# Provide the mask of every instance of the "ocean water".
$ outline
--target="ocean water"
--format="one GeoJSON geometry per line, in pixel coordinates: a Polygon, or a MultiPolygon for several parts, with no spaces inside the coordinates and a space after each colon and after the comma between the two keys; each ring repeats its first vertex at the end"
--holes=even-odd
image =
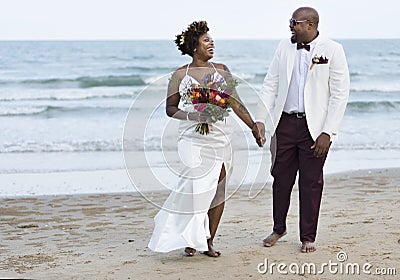
{"type": "MultiPolygon", "coordinates": [[[[118,170],[124,169],[122,146],[124,123],[131,104],[138,96],[149,104],[148,108],[134,108],[138,122],[146,122],[142,117],[145,109],[152,110],[152,96],[144,94],[147,88],[178,67],[191,61],[189,57],[180,55],[172,41],[0,41],[0,130],[2,134],[0,145],[0,174],[13,175],[77,171],[118,170]]],[[[351,169],[390,166],[400,166],[400,60],[399,40],[341,40],[347,56],[351,75],[351,90],[349,102],[341,128],[339,141],[332,147],[332,162],[331,172],[351,169]]],[[[259,41],[217,41],[214,61],[225,63],[233,73],[242,78],[257,91],[260,87],[278,42],[273,40],[259,41]]],[[[146,148],[150,153],[159,151],[161,138],[155,136],[146,138],[146,148]]],[[[163,112],[152,116],[162,124],[167,117],[163,112]]],[[[252,96],[242,96],[243,100],[252,108],[252,96]]],[[[162,95],[165,90],[165,86],[161,81],[158,86],[162,95]]],[[[1,189],[10,187],[2,184],[1,189]]]]}

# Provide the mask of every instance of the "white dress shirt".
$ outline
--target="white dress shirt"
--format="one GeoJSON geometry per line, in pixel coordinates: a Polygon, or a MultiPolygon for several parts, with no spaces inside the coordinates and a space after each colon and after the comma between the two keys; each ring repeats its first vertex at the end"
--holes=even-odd
{"type": "Polygon", "coordinates": [[[297,50],[290,83],[289,86],[286,102],[284,106],[283,111],[287,113],[305,113],[304,100],[304,89],[308,72],[310,67],[311,62],[311,58],[313,50],[316,44],[315,39],[307,45],[310,45],[310,52],[303,48],[297,50]]]}

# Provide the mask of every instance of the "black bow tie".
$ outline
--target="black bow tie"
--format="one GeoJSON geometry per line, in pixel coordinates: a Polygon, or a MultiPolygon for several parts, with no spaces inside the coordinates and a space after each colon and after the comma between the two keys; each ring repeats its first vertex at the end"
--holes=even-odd
{"type": "Polygon", "coordinates": [[[304,48],[305,50],[310,51],[310,45],[309,45],[302,43],[297,43],[297,50],[302,49],[304,48]]]}

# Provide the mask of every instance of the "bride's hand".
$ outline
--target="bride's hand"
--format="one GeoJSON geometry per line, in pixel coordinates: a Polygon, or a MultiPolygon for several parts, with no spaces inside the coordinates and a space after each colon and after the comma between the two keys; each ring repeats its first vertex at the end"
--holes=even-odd
{"type": "Polygon", "coordinates": [[[255,122],[252,129],[252,133],[259,147],[263,147],[266,141],[265,134],[265,125],[261,122],[255,122]]]}
{"type": "Polygon", "coordinates": [[[208,113],[203,111],[201,112],[193,112],[188,114],[188,118],[189,120],[194,121],[201,123],[210,123],[212,122],[211,115],[208,113]]]}

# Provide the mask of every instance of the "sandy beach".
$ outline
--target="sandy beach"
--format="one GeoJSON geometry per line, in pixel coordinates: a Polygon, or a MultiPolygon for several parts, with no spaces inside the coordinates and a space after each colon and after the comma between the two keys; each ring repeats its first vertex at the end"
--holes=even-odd
{"type": "MultiPolygon", "coordinates": [[[[267,186],[256,198],[250,198],[253,194],[243,187],[228,200],[215,244],[222,253],[220,258],[211,258],[199,253],[192,257],[186,257],[181,250],[165,254],[155,253],[146,248],[153,228],[153,218],[159,209],[136,193],[37,196],[1,199],[0,252],[0,278],[63,279],[254,279],[392,279],[396,276],[373,274],[377,272],[388,274],[400,273],[400,234],[399,195],[400,169],[379,169],[355,171],[326,176],[317,240],[318,250],[311,254],[301,254],[298,233],[298,192],[295,186],[288,218],[288,234],[273,247],[264,248],[261,241],[271,230],[271,190],[267,186]],[[330,262],[341,264],[357,263],[361,269],[360,275],[346,275],[346,271],[325,268],[321,274],[321,264],[330,262]],[[308,272],[295,274],[296,266],[300,267],[305,263],[315,263],[318,273],[308,272]],[[372,273],[368,275],[361,270],[366,263],[372,266],[367,269],[372,273]],[[282,274],[276,269],[279,263],[286,264],[286,269],[281,265],[282,274]],[[270,269],[272,263],[277,264],[270,269]]],[[[155,191],[147,196],[157,203],[162,203],[168,193],[155,191]]]]}

